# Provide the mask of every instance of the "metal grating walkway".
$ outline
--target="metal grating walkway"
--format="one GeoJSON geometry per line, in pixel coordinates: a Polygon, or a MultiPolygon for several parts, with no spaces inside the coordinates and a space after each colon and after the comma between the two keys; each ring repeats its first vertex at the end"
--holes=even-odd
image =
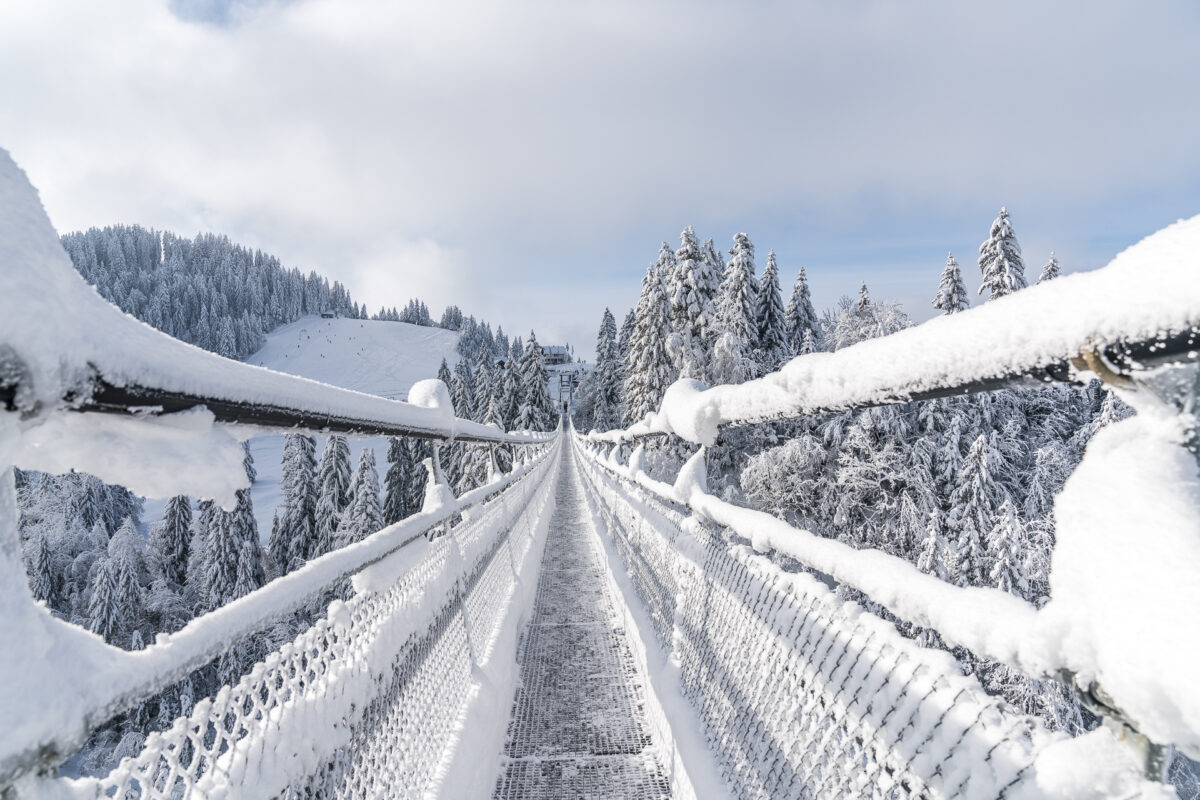
{"type": "Polygon", "coordinates": [[[556,505],[545,549],[533,614],[519,649],[521,678],[508,731],[500,777],[494,795],[497,800],[537,800],[543,798],[608,798],[628,800],[670,797],[668,781],[657,760],[645,720],[643,690],[604,579],[605,566],[593,540],[594,533],[579,487],[573,452],[568,448],[562,459],[556,492],[556,505]]]}

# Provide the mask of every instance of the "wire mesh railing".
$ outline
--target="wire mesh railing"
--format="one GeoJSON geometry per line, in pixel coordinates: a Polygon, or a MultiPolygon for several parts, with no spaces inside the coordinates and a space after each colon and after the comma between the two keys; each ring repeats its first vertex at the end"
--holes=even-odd
{"type": "Polygon", "coordinates": [[[107,776],[67,782],[77,796],[159,798],[201,796],[357,798],[420,796],[434,784],[475,683],[473,673],[495,640],[520,576],[535,548],[535,533],[553,481],[546,480],[554,459],[543,457],[502,493],[462,508],[463,519],[432,539],[417,538],[354,579],[357,591],[347,602],[333,601],[325,617],[260,663],[234,685],[226,687],[165,730],[150,734],[140,755],[124,760],[107,776]]]}
{"type": "Polygon", "coordinates": [[[586,486],[652,620],[656,637],[678,666],[682,691],[699,714],[710,749],[719,761],[730,795],[741,798],[823,798],[1036,797],[1035,756],[1065,736],[1051,733],[1033,719],[1007,710],[971,677],[959,674],[950,655],[923,648],[806,572],[785,569],[753,551],[731,530],[691,516],[685,507],[648,491],[592,455],[581,459],[586,486]]]}

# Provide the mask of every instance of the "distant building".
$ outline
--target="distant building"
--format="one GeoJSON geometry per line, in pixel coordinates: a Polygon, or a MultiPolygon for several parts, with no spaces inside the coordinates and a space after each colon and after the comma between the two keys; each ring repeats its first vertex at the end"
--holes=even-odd
{"type": "Polygon", "coordinates": [[[549,345],[540,347],[544,358],[547,365],[560,365],[570,363],[572,359],[566,347],[564,346],[549,345]]]}
{"type": "Polygon", "coordinates": [[[321,311],[321,318],[332,319],[336,317],[336,312],[332,311],[321,311]]]}

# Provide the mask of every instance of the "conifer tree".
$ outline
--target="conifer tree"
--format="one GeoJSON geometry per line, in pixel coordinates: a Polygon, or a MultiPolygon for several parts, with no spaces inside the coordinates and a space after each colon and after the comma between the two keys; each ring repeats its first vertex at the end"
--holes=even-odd
{"type": "Polygon", "coordinates": [[[952,496],[949,522],[954,535],[953,548],[954,562],[951,579],[960,586],[984,586],[992,565],[988,553],[986,541],[995,524],[1000,507],[1007,498],[995,475],[1001,466],[1002,456],[996,447],[994,431],[991,437],[981,434],[975,440],[962,464],[952,496]]]}
{"type": "Polygon", "coordinates": [[[519,362],[519,358],[514,347],[510,346],[502,381],[502,388],[500,394],[500,409],[501,428],[506,431],[515,431],[521,405],[521,388],[519,362]]]}
{"type": "Polygon", "coordinates": [[[652,265],[643,277],[642,292],[635,312],[636,326],[630,342],[629,360],[626,366],[625,407],[625,424],[629,425],[641,420],[649,412],[657,409],[666,390],[672,379],[672,360],[665,344],[670,330],[670,305],[658,273],[652,265]]]}
{"type": "Polygon", "coordinates": [[[784,308],[782,302],[778,268],[774,252],[770,251],[765,269],[759,287],[758,302],[756,318],[757,324],[758,356],[762,373],[771,372],[778,368],[787,355],[784,308]]]}
{"type": "Polygon", "coordinates": [[[173,584],[181,587],[186,581],[187,566],[190,548],[192,513],[189,499],[185,496],[175,496],[168,501],[161,524],[156,528],[150,544],[154,549],[164,577],[173,584]]]}
{"type": "Polygon", "coordinates": [[[944,581],[949,579],[949,574],[946,568],[946,555],[948,548],[943,529],[940,512],[935,508],[931,513],[925,537],[922,542],[917,559],[916,566],[923,572],[936,577],[944,581]]]}
{"type": "Polygon", "coordinates": [[[671,308],[672,350],[680,377],[697,379],[706,382],[712,381],[709,372],[709,355],[718,333],[715,317],[715,302],[719,291],[720,275],[716,273],[713,264],[704,255],[693,228],[688,225],[680,235],[681,243],[675,254],[676,265],[669,283],[671,308]]]}
{"type": "Polygon", "coordinates": [[[474,402],[471,418],[477,422],[483,422],[497,390],[493,351],[493,347],[484,341],[480,346],[476,359],[474,374],[475,382],[474,402]]]}
{"type": "Polygon", "coordinates": [[[711,373],[715,383],[740,383],[755,376],[756,366],[751,356],[758,343],[757,313],[753,282],[754,276],[753,246],[746,234],[740,233],[734,236],[734,245],[730,252],[732,257],[727,267],[719,298],[717,311],[720,333],[713,350],[711,373]]]}
{"type": "Polygon", "coordinates": [[[88,629],[104,638],[108,643],[115,643],[122,633],[122,628],[119,605],[117,599],[116,579],[111,561],[105,556],[98,560],[94,574],[88,608],[88,629]]]}
{"type": "Polygon", "coordinates": [[[424,459],[429,458],[432,452],[429,444],[424,439],[411,438],[406,441],[406,448],[408,452],[408,459],[411,466],[407,488],[408,507],[415,513],[422,508],[427,480],[427,471],[423,465],[424,459]]]}
{"type": "Polygon", "coordinates": [[[1002,207],[999,215],[992,224],[988,239],[980,245],[978,263],[983,279],[979,294],[987,290],[990,294],[989,299],[996,299],[1026,287],[1024,265],[1019,245],[1015,236],[1007,210],[1002,207]]]}
{"type": "Polygon", "coordinates": [[[33,543],[33,557],[28,572],[30,588],[35,599],[46,603],[48,607],[53,607],[55,598],[55,578],[53,572],[49,547],[44,534],[39,533],[33,543]]]}
{"type": "Polygon", "coordinates": [[[988,534],[987,544],[992,564],[989,575],[992,585],[1025,599],[1029,597],[1029,583],[1025,566],[1026,545],[1022,524],[1010,499],[1005,498],[997,512],[995,522],[988,534]]]}
{"type": "Polygon", "coordinates": [[[615,319],[607,307],[604,312],[596,343],[596,371],[594,378],[595,393],[592,426],[596,431],[607,431],[617,426],[619,422],[621,368],[620,370],[615,319]]]}
{"type": "Polygon", "coordinates": [[[458,361],[453,371],[449,387],[455,414],[458,418],[467,419],[472,419],[474,408],[475,380],[469,364],[465,359],[458,361]]]}
{"type": "Polygon", "coordinates": [[[806,352],[813,352],[814,333],[817,325],[817,316],[812,304],[805,269],[800,267],[785,314],[786,332],[790,352],[797,354],[804,354],[804,340],[807,335],[811,348],[806,352]]]}
{"type": "Polygon", "coordinates": [[[411,480],[409,473],[413,466],[410,461],[410,450],[400,437],[390,437],[388,441],[387,459],[389,466],[385,476],[385,497],[383,509],[384,524],[391,525],[403,519],[414,511],[409,504],[408,488],[411,480]]]}
{"type": "Polygon", "coordinates": [[[437,378],[445,384],[448,390],[450,389],[452,381],[452,375],[445,358],[443,358],[437,372],[437,378]]]}
{"type": "Polygon", "coordinates": [[[726,270],[726,265],[720,250],[716,247],[713,238],[708,238],[704,244],[704,254],[716,275],[723,276],[726,270]]]}
{"type": "Polygon", "coordinates": [[[1037,282],[1039,284],[1059,277],[1061,273],[1060,267],[1053,251],[1051,251],[1048,262],[1043,267],[1037,282]]]}
{"type": "Polygon", "coordinates": [[[520,373],[522,403],[517,422],[517,428],[523,430],[550,431],[554,423],[555,412],[547,388],[549,379],[542,352],[537,342],[535,334],[531,331],[525,354],[521,360],[519,367],[520,373]]]}
{"type": "Polygon", "coordinates": [[[798,353],[800,355],[812,353],[816,350],[813,337],[813,330],[805,330],[798,353]]]}
{"type": "Polygon", "coordinates": [[[316,535],[314,551],[311,557],[316,557],[332,550],[337,542],[337,532],[343,512],[347,504],[351,478],[348,446],[344,437],[335,435],[329,437],[324,448],[318,473],[318,499],[315,513],[316,535]]]}
{"type": "Polygon", "coordinates": [[[279,522],[278,541],[274,535],[269,543],[272,549],[271,555],[282,575],[292,571],[314,556],[316,548],[316,509],[318,498],[316,475],[315,440],[310,436],[299,434],[289,434],[286,439],[283,456],[281,488],[283,512],[279,522]]]}
{"type": "MultiPolygon", "coordinates": [[[[230,517],[231,534],[237,542],[238,551],[237,578],[238,585],[234,587],[233,598],[239,597],[264,585],[266,578],[256,519],[253,512],[251,491],[247,488],[236,492],[237,503],[230,517]]],[[[298,559],[308,556],[307,549],[302,556],[297,547],[292,556],[298,559]]],[[[247,465],[248,475],[253,469],[252,457],[247,465]]],[[[310,534],[305,544],[311,548],[313,538],[310,534]]],[[[307,444],[302,444],[302,448],[307,448],[307,444]]]]}
{"type": "Polygon", "coordinates": [[[237,582],[238,561],[241,548],[241,538],[234,524],[234,514],[218,508],[214,510],[211,522],[208,527],[206,541],[204,575],[205,604],[203,611],[211,611],[222,606],[233,599],[237,582]]]}
{"type": "Polygon", "coordinates": [[[339,545],[343,546],[359,541],[367,536],[376,532],[383,527],[383,513],[380,501],[380,490],[373,447],[365,447],[361,453],[359,463],[353,478],[351,502],[347,509],[345,522],[339,528],[339,545]]]}
{"type": "Polygon", "coordinates": [[[938,291],[933,301],[933,306],[946,314],[955,313],[966,309],[969,305],[967,291],[958,265],[951,252],[948,257],[940,279],[938,291]]]}

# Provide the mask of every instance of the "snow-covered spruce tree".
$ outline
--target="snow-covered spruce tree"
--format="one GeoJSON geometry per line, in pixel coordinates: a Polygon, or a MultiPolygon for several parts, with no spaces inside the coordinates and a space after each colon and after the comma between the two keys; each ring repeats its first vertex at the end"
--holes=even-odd
{"type": "Polygon", "coordinates": [[[1002,457],[996,446],[996,432],[990,436],[981,434],[975,439],[961,467],[950,503],[949,526],[952,532],[952,550],[954,561],[951,570],[951,580],[959,586],[985,586],[991,571],[992,563],[987,546],[987,538],[995,525],[1000,508],[1008,498],[995,475],[1002,466],[1002,457]]]}
{"type": "Polygon", "coordinates": [[[359,541],[381,529],[384,525],[382,507],[380,501],[380,490],[374,452],[371,447],[365,447],[361,453],[359,463],[353,478],[351,499],[343,523],[339,528],[339,546],[343,546],[359,541]]]}
{"type": "Polygon", "coordinates": [[[505,362],[505,367],[501,381],[500,400],[499,409],[502,429],[506,431],[516,430],[521,404],[521,385],[519,363],[519,357],[514,347],[510,345],[508,356],[505,362]]]}
{"type": "Polygon", "coordinates": [[[475,383],[474,375],[469,363],[464,359],[458,362],[452,372],[452,378],[449,386],[455,415],[464,419],[472,419],[474,407],[475,383]]]}
{"type": "Polygon", "coordinates": [[[855,314],[860,317],[865,317],[869,312],[871,304],[868,288],[864,280],[860,286],[859,295],[855,307],[855,314]]]}
{"type": "Polygon", "coordinates": [[[717,313],[719,334],[713,350],[710,368],[713,381],[718,384],[737,384],[755,377],[757,366],[753,357],[758,341],[758,326],[756,300],[754,293],[754,247],[745,232],[734,235],[734,246],[730,249],[731,259],[727,266],[718,301],[717,313]]]}
{"type": "MultiPolygon", "coordinates": [[[[459,361],[454,368],[450,385],[450,393],[455,416],[471,420],[474,408],[474,375],[465,359],[459,361]]],[[[440,450],[441,464],[450,486],[457,488],[462,484],[466,448],[464,444],[452,441],[444,445],[440,450]]]]}
{"type": "Polygon", "coordinates": [[[720,250],[716,247],[713,238],[708,238],[704,244],[704,254],[710,264],[716,275],[721,276],[725,275],[726,264],[720,250]]]}
{"type": "Polygon", "coordinates": [[[155,528],[150,540],[150,545],[154,553],[163,577],[177,586],[183,586],[186,581],[191,535],[192,512],[189,499],[185,496],[175,496],[168,501],[161,523],[155,528]]]}
{"type": "Polygon", "coordinates": [[[452,381],[452,375],[445,358],[443,358],[438,368],[436,377],[444,383],[449,391],[452,381]]]}
{"type": "Polygon", "coordinates": [[[782,302],[778,267],[773,250],[768,253],[767,264],[759,285],[758,302],[756,318],[757,323],[758,357],[760,368],[763,373],[772,372],[780,366],[787,356],[785,311],[782,302]]]}
{"type": "Polygon", "coordinates": [[[88,475],[82,475],[83,491],[78,495],[77,510],[85,526],[90,529],[95,525],[98,520],[103,521],[108,529],[112,529],[107,508],[108,504],[108,496],[103,483],[98,478],[88,475]]]}
{"type": "Polygon", "coordinates": [[[208,530],[205,552],[204,578],[205,604],[203,611],[208,612],[220,607],[235,598],[239,555],[241,550],[242,538],[234,522],[234,513],[218,508],[214,510],[208,530]]]}
{"type": "Polygon", "coordinates": [[[619,415],[621,388],[619,384],[621,376],[617,343],[617,333],[615,319],[609,309],[605,308],[596,343],[596,369],[594,379],[594,399],[592,428],[598,431],[610,430],[619,424],[619,415]]]}
{"type": "Polygon", "coordinates": [[[1051,251],[1048,262],[1043,266],[1037,282],[1039,284],[1059,277],[1061,273],[1060,267],[1053,251],[1051,251]]]}
{"type": "Polygon", "coordinates": [[[205,574],[209,533],[215,514],[215,504],[210,500],[200,500],[197,504],[196,512],[193,519],[187,566],[187,574],[183,595],[189,606],[192,615],[203,614],[207,609],[207,588],[205,584],[205,574]]]}
{"type": "Polygon", "coordinates": [[[407,488],[408,507],[415,513],[422,509],[428,475],[423,465],[424,459],[431,457],[432,451],[430,444],[426,440],[414,438],[408,438],[405,443],[411,467],[408,474],[409,478],[407,488]]]}
{"type": "Polygon", "coordinates": [[[385,477],[385,485],[383,511],[384,524],[391,525],[403,519],[416,510],[410,506],[408,488],[411,482],[410,472],[414,467],[410,460],[411,451],[400,437],[390,437],[388,441],[387,460],[389,465],[385,477]]]}
{"type": "Polygon", "coordinates": [[[1029,599],[1029,582],[1026,572],[1025,555],[1028,548],[1023,527],[1011,499],[1005,498],[997,512],[995,522],[988,534],[987,544],[992,564],[989,575],[992,585],[1024,599],[1029,599]]]}
{"type": "Polygon", "coordinates": [[[323,450],[317,478],[318,496],[315,514],[316,534],[313,557],[329,552],[336,547],[338,526],[347,503],[351,480],[349,448],[344,437],[335,435],[329,437],[323,450]]]}
{"type": "Polygon", "coordinates": [[[904,467],[903,444],[906,438],[903,421],[894,406],[863,409],[859,412],[847,431],[837,456],[836,482],[837,486],[837,508],[833,522],[841,538],[852,543],[885,550],[887,532],[884,524],[886,509],[895,501],[904,467]]]}
{"type": "Polygon", "coordinates": [[[933,301],[933,307],[947,314],[955,313],[964,310],[970,306],[966,288],[962,278],[958,263],[950,252],[941,275],[938,291],[933,301]]]}
{"type": "MultiPolygon", "coordinates": [[[[243,591],[247,593],[264,585],[267,579],[264,567],[264,559],[253,509],[250,489],[243,489],[236,493],[237,503],[231,515],[230,523],[232,534],[238,541],[238,575],[244,573],[246,577],[244,585],[234,587],[234,597],[241,597],[243,591]]],[[[247,462],[246,467],[248,476],[253,474],[253,460],[247,452],[247,462]]],[[[310,545],[313,537],[309,536],[310,545]]]]}
{"type": "Polygon", "coordinates": [[[788,305],[785,311],[785,329],[788,345],[792,354],[802,354],[815,351],[815,334],[818,322],[817,316],[812,304],[805,269],[800,267],[788,305]],[[807,352],[804,343],[807,336],[809,343],[807,352]]]}
{"type": "Polygon", "coordinates": [[[663,284],[655,267],[651,265],[643,278],[641,295],[635,311],[635,329],[630,341],[629,359],[626,365],[625,404],[625,425],[640,421],[648,412],[657,410],[667,387],[671,384],[673,371],[672,360],[666,345],[670,330],[670,307],[663,284]]]}
{"type": "Polygon", "coordinates": [[[475,363],[474,375],[475,383],[474,400],[471,418],[477,422],[483,422],[497,390],[496,379],[495,360],[493,354],[493,345],[484,342],[480,344],[475,363]]]}
{"type": "Polygon", "coordinates": [[[523,430],[550,431],[555,423],[556,413],[547,389],[549,379],[541,349],[537,342],[535,334],[531,331],[525,354],[522,358],[519,367],[520,374],[522,403],[517,422],[517,428],[523,430]]]}
{"type": "Polygon", "coordinates": [[[946,567],[947,558],[950,550],[945,534],[940,511],[934,508],[929,517],[925,536],[921,543],[917,558],[916,565],[921,571],[945,581],[949,581],[950,575],[946,567]]]}
{"type": "Polygon", "coordinates": [[[278,530],[273,530],[269,545],[272,557],[281,575],[293,571],[315,555],[316,547],[316,509],[318,498],[316,475],[315,438],[302,434],[289,434],[286,438],[283,455],[281,487],[282,491],[282,510],[278,530]]]}
{"type": "Polygon", "coordinates": [[[53,607],[56,593],[55,588],[56,580],[53,572],[50,551],[44,534],[38,534],[36,538],[31,541],[32,555],[27,572],[31,591],[35,599],[44,602],[49,607],[53,607]]]}
{"type": "Polygon", "coordinates": [[[93,573],[87,620],[88,629],[104,638],[107,642],[115,644],[123,632],[117,593],[115,570],[110,560],[106,557],[97,560],[93,573]]]}
{"type": "Polygon", "coordinates": [[[1024,288],[1026,284],[1022,255],[1006,209],[1002,207],[998,216],[992,224],[988,238],[980,246],[978,263],[983,279],[979,294],[987,290],[989,294],[989,299],[995,299],[1024,288]]]}
{"type": "Polygon", "coordinates": [[[109,542],[108,555],[114,579],[115,591],[114,596],[124,631],[131,633],[144,625],[144,605],[143,588],[149,578],[141,548],[141,540],[131,519],[126,519],[109,542]]]}
{"type": "Polygon", "coordinates": [[[679,377],[711,382],[708,363],[711,350],[718,333],[715,316],[715,305],[721,277],[704,254],[692,226],[688,226],[680,234],[681,245],[675,254],[676,263],[669,286],[670,290],[672,341],[671,347],[679,377]]]}

